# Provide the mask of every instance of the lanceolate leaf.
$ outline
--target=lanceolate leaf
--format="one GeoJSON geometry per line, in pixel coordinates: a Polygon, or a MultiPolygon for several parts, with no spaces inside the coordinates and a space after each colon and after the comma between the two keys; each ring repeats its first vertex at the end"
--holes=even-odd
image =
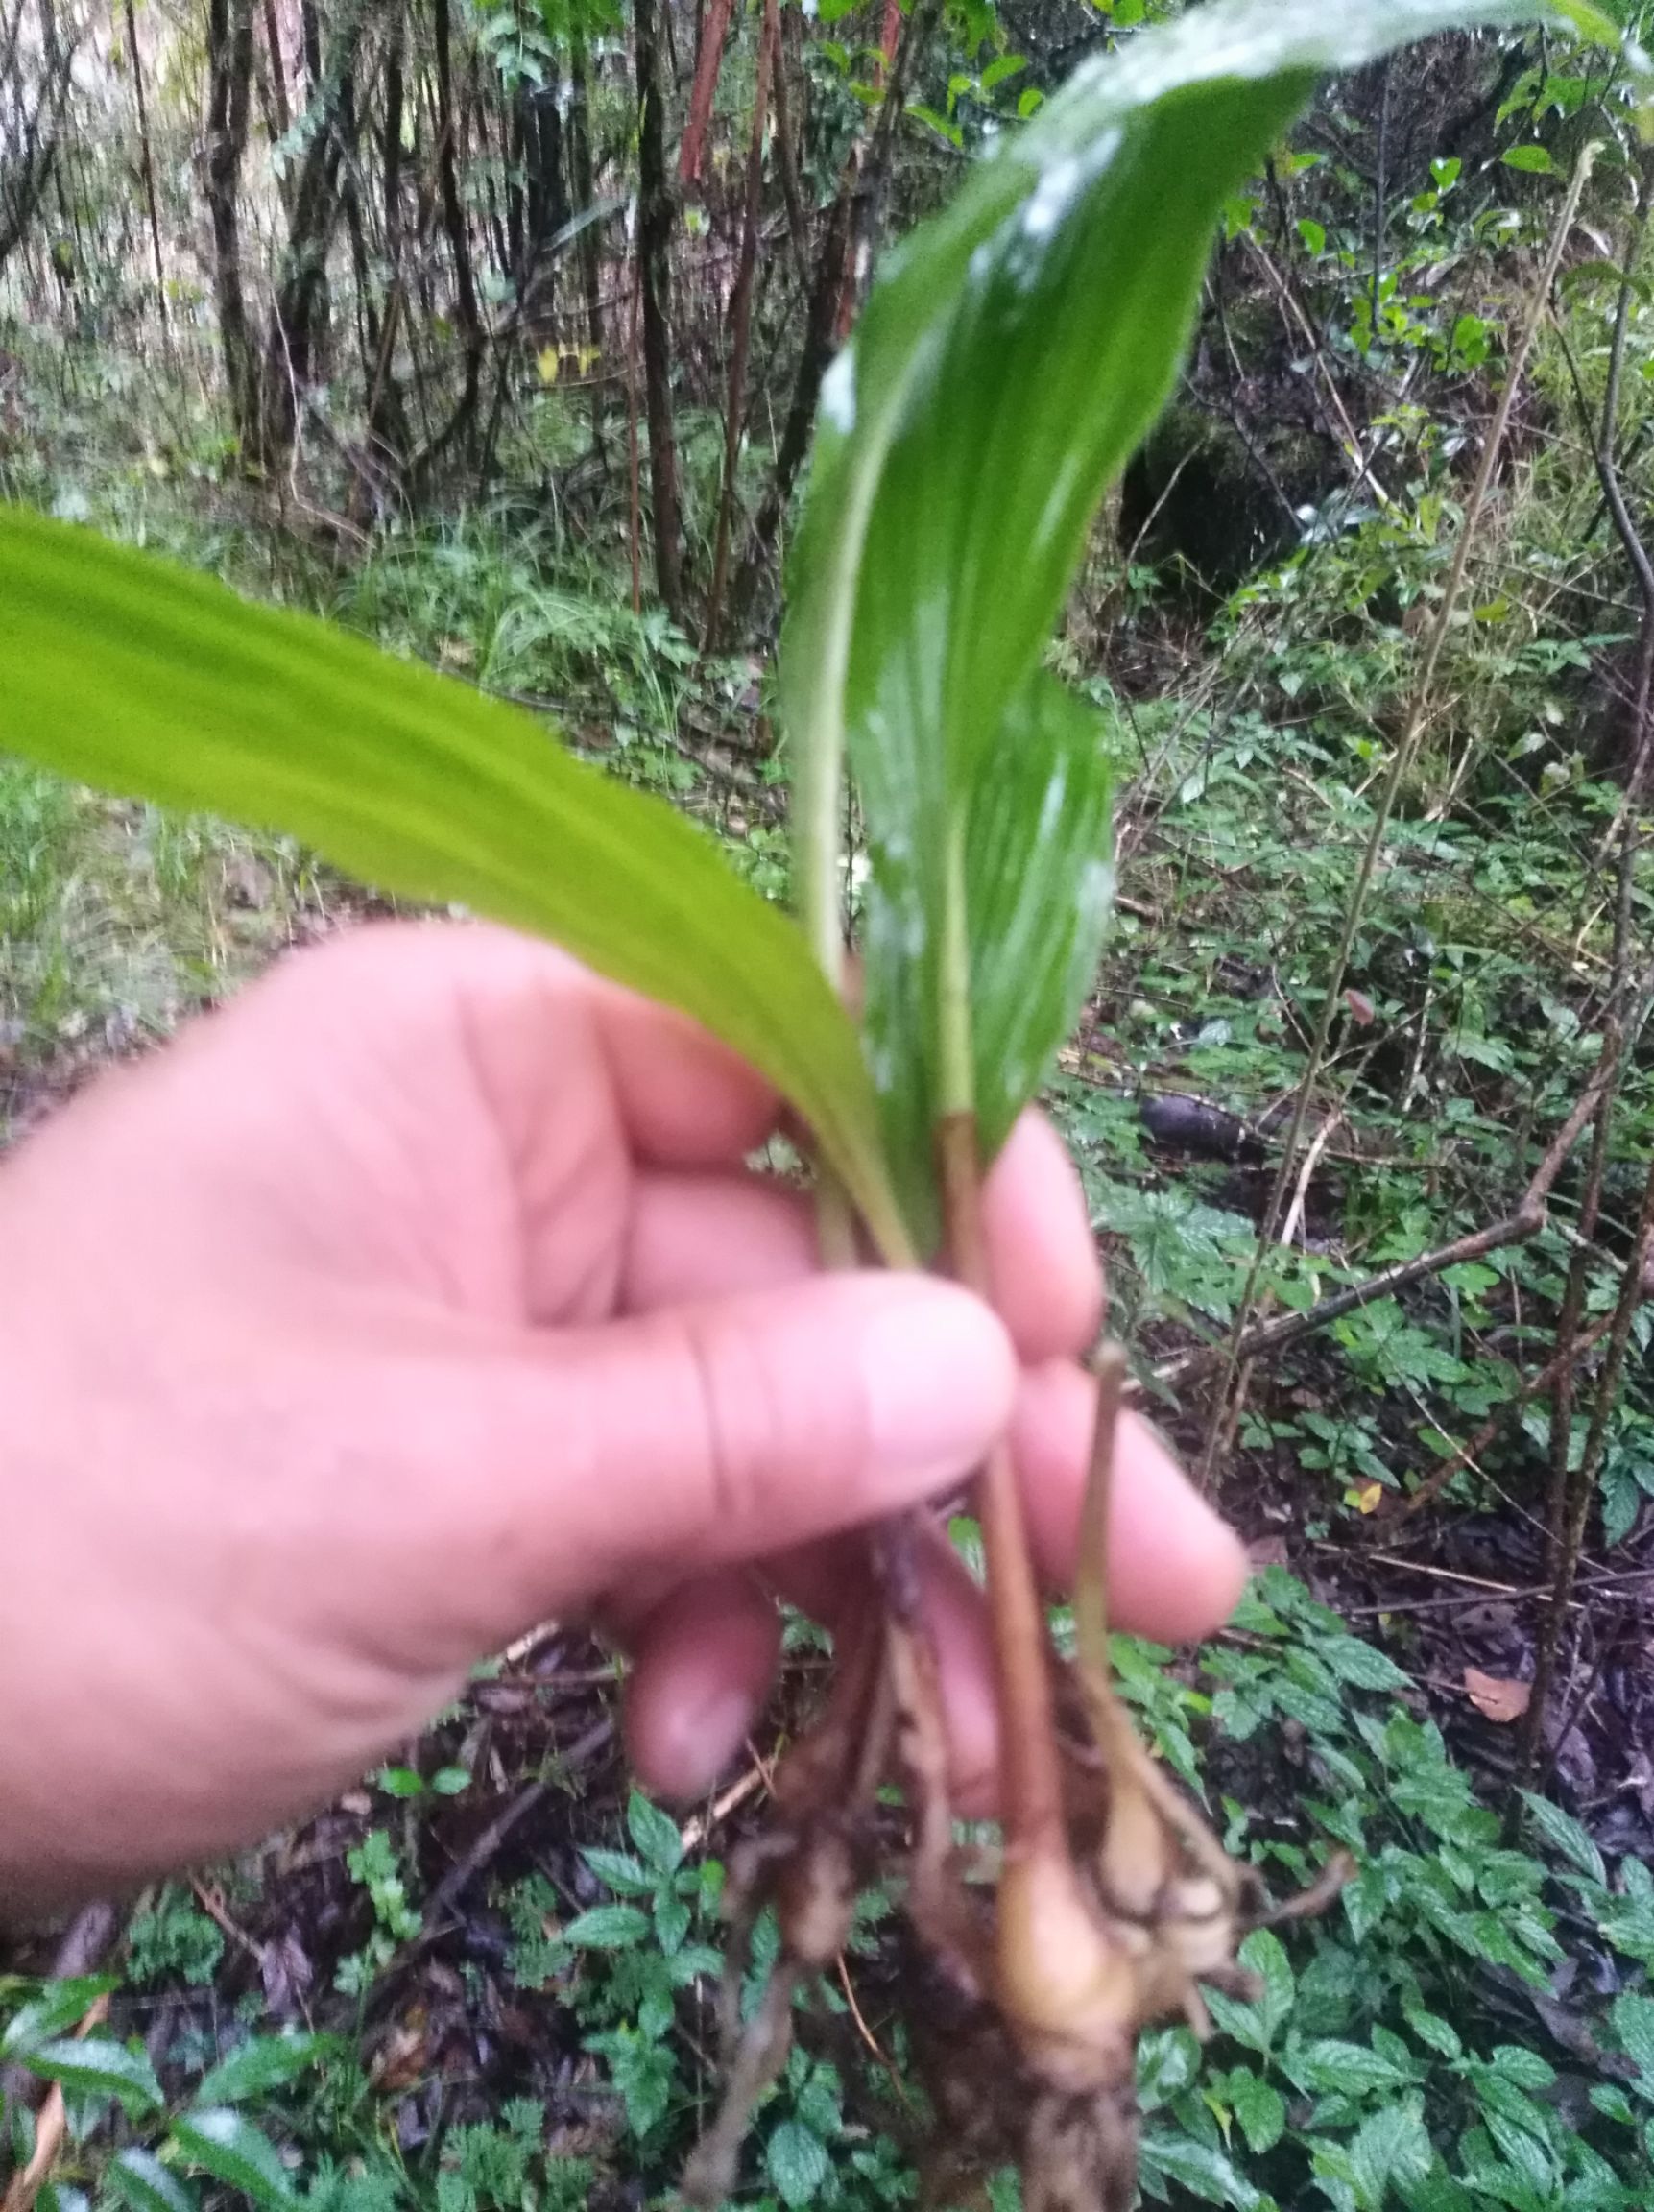
{"type": "Polygon", "coordinates": [[[0,514],[0,746],[79,780],[171,806],[207,810],[295,835],[342,868],[389,891],[420,901],[462,902],[479,913],[553,939],[614,979],[686,1012],[730,1042],[795,1104],[882,1244],[899,1250],[901,1236],[880,1162],[875,1114],[853,1031],[792,923],[743,885],[702,834],[669,808],[574,760],[527,716],[307,616],[244,603],[216,582],[14,508],[0,514]]]}
{"type": "Polygon", "coordinates": [[[105,2172],[109,2193],[132,2212],[198,2212],[199,2197],[191,2185],[141,2147],[131,2147],[117,2153],[105,2172]]]}
{"type": "Polygon", "coordinates": [[[119,1986],[115,1976],[88,1976],[49,1983],[36,1997],[14,2013],[0,2037],[0,2061],[14,2060],[42,2044],[60,2036],[82,2017],[97,1997],[119,1986]]]}
{"type": "Polygon", "coordinates": [[[196,2103],[205,2105],[232,2105],[277,2091],[331,2056],[338,2048],[332,2037],[316,2033],[291,2033],[252,2038],[207,2072],[194,2092],[196,2103]]]}
{"type": "Polygon", "coordinates": [[[967,826],[966,856],[977,1118],[983,1148],[992,1157],[1047,1071],[1049,1054],[1071,1027],[1094,977],[1101,938],[1113,897],[1110,835],[1111,759],[1099,716],[1041,669],[1009,703],[1000,756],[974,783],[967,826]]]}
{"type": "MultiPolygon", "coordinates": [[[[781,672],[782,708],[797,758],[803,842],[823,844],[846,750],[863,791],[872,854],[867,990],[871,1057],[902,1200],[927,1240],[934,1233],[929,1165],[939,1000],[899,966],[934,964],[945,935],[948,841],[968,836],[978,779],[993,779],[1064,596],[1099,500],[1162,405],[1176,373],[1224,201],[1255,171],[1325,70],[1354,65],[1431,30],[1545,16],[1612,33],[1594,10],[1521,0],[1214,0],[1090,63],[978,169],[951,205],[891,254],[852,341],[825,381],[808,502],[794,562],[781,672]]],[[[1094,866],[1072,839],[1051,868],[1094,866]]],[[[1036,1073],[1062,1033],[1048,1028],[1033,1057],[1036,1073]]],[[[1060,913],[1062,895],[1048,882],[1039,895],[1060,913]]]]}
{"type": "MultiPolygon", "coordinates": [[[[1007,707],[1002,749],[975,783],[964,829],[976,1115],[983,1151],[991,1158],[1043,1078],[1053,1046],[1067,1034],[1092,980],[1112,892],[1109,843],[1110,760],[1100,718],[1045,672],[1037,668],[1007,707]]],[[[932,1009],[942,987],[940,932],[930,925],[940,892],[925,869],[937,857],[921,838],[883,840],[874,837],[878,895],[870,902],[865,964],[881,987],[869,994],[864,1023],[868,1054],[881,1094],[892,1158],[912,1167],[902,1190],[924,1241],[930,1241],[927,1166],[941,1076],[932,1009]]],[[[869,824],[884,819],[868,783],[869,824]]]]}
{"type": "Polygon", "coordinates": [[[66,2092],[83,2096],[115,2096],[132,2111],[145,2110],[162,2102],[159,2086],[149,2058],[108,2034],[94,2034],[82,2038],[68,2037],[41,2044],[22,2054],[23,2063],[29,2070],[61,2085],[66,2092]]]}
{"type": "Polygon", "coordinates": [[[180,2159],[247,2197],[262,2212],[287,2212],[299,2200],[279,2152],[267,2135],[233,2109],[217,2108],[185,2113],[174,2121],[168,2140],[180,2159]]]}

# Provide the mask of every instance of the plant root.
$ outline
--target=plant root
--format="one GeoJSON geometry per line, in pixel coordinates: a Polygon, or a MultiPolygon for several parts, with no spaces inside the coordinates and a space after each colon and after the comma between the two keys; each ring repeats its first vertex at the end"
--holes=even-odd
{"type": "Polygon", "coordinates": [[[881,1871],[899,1876],[920,1960],[903,1991],[914,2064],[936,2119],[922,2169],[921,2212],[980,2201],[986,2177],[1009,2161],[1020,2168],[1025,2212],[1128,2212],[1137,2196],[1136,2042],[1147,2028],[1181,2019],[1203,2040],[1211,2029],[1202,1988],[1252,1998],[1258,1985],[1237,1956],[1247,1933],[1325,1911],[1354,1867],[1341,1851],[1296,1899],[1273,1905],[1255,1869],[1234,1861],[1140,1740],[1113,1682],[1106,1612],[1107,1527],[1125,1358],[1112,1346],[1099,1357],[1096,1427],[1074,1600],[1076,1653],[1061,1660],[1042,1629],[1035,1664],[1017,1652],[1013,1705],[1044,1714],[1045,1745],[1007,1744],[1002,1783],[1004,1844],[997,1856],[956,1843],[941,1686],[920,1602],[918,1545],[938,1535],[908,1518],[873,1538],[872,1580],[880,1601],[842,1630],[835,1686],[820,1722],[790,1750],[777,1780],[777,1826],[746,1854],[731,1887],[737,1926],[723,1995],[728,2082],[721,2110],[683,2178],[689,2201],[711,2206],[734,2191],[740,2142],[755,2105],[787,2058],[795,1991],[832,1963],[850,1932],[857,1888],[881,1871]],[[755,1915],[773,1902],[781,1925],[781,1957],[765,2000],[743,2026],[739,2002],[755,1915]],[[907,1813],[904,1846],[881,1870],[874,1815],[879,1785],[899,1781],[907,1813]],[[1018,1776],[1053,1777],[1032,1820],[1014,1798],[1018,1776]]]}

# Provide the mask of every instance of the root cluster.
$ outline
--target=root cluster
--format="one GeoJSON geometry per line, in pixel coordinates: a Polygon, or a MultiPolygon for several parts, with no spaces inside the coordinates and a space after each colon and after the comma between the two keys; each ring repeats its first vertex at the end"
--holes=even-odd
{"type": "Polygon", "coordinates": [[[934,2118],[921,2202],[936,2209],[966,2202],[988,2174],[1010,2162],[1020,2168],[1026,2212],[1129,2212],[1137,2179],[1136,2042],[1145,2029],[1181,2018],[1204,2038],[1211,2029],[1202,1985],[1247,1997],[1255,1992],[1236,1950],[1250,1929],[1321,1909],[1352,1869],[1337,1859],[1314,1888],[1283,1908],[1271,1908],[1254,1870],[1234,1862],[1141,1743],[1112,1684],[1103,1604],[1103,1545],[1123,1361],[1113,1352],[1100,1360],[1098,1424],[1076,1601],[1077,1654],[1066,1661],[1053,1649],[1043,1615],[993,1589],[1007,1568],[982,1496],[999,1667],[1003,1845],[991,1855],[956,1842],[939,1681],[918,1603],[914,1524],[890,1524],[873,1538],[875,1602],[842,1638],[827,1709],[778,1769],[775,1823],[733,1866],[731,1895],[735,1930],[720,2011],[727,2073],[722,2107],[683,2176],[685,2198],[710,2207],[733,2193],[741,2143],[754,2107],[787,2058],[797,1987],[832,1965],[849,1936],[857,1890],[882,1876],[899,1890],[924,1962],[909,1988],[908,2042],[934,2118]],[[744,2021],[739,2005],[755,1921],[772,1904],[780,1926],[781,1953],[762,2004],[744,2021]],[[895,1862],[879,1849],[878,1791],[888,1780],[900,1786],[907,1816],[895,1862]]]}

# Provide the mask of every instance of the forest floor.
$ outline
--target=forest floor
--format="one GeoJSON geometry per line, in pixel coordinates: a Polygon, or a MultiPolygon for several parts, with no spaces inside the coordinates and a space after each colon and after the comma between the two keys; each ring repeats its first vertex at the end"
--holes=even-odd
{"type": "MultiPolygon", "coordinates": [[[[1171,1767],[1204,1789],[1221,1833],[1290,1887],[1314,1832],[1348,1843],[1364,1869],[1335,1914],[1314,1930],[1253,1940],[1265,1996],[1214,2008],[1223,2034],[1203,2065],[1184,2029],[1153,2036],[1144,2060],[1145,2188],[1171,2203],[1442,2207],[1646,2204],[1654,2188],[1654,1421],[1634,1403],[1605,1477],[1537,1788],[1549,1804],[1509,1795],[1546,1590],[1545,1431],[1517,1395],[1532,1303],[1553,1294],[1570,1247],[1559,1227],[1331,1319],[1261,1360],[1215,1484],[1260,1570],[1234,1628],[1192,1655],[1117,1640],[1123,1687],[1171,1767]],[[1467,1441],[1474,1463],[1413,1503],[1467,1441]]],[[[629,1790],[613,1721],[613,1657],[552,1627],[488,1668],[428,1737],[303,1829],[71,1935],[111,1969],[116,2029],[140,2039],[175,2114],[207,2093],[276,2153],[197,2171],[272,2212],[300,2198],[323,2212],[523,2212],[643,2203],[666,2189],[708,2107],[722,1863],[763,1808],[775,1747],[808,1706],[820,1649],[802,1622],[775,1717],[724,1793],[680,1825],[629,1790]]],[[[1048,1101],[1079,1159],[1111,1272],[1113,1310],[1155,1414],[1198,1466],[1216,1418],[1210,1373],[1254,1249],[1316,997],[1373,798],[1370,718],[1352,704],[1395,684],[1399,630],[1329,628],[1287,592],[1213,621],[1161,587],[1104,576],[1068,627],[1064,671],[1119,708],[1119,916],[1091,1009],[1048,1101]]],[[[1265,1273],[1278,1316],[1500,1219],[1585,1080],[1576,1041],[1598,976],[1597,938],[1580,925],[1617,793],[1585,766],[1546,791],[1505,765],[1461,774],[1462,710],[1390,838],[1313,1115],[1293,1235],[1265,1273]]],[[[758,665],[707,661],[653,612],[635,615],[602,528],[530,498],[345,552],[300,525],[282,536],[238,495],[156,478],[143,430],[109,463],[108,397],[80,397],[81,447],[59,416],[32,494],[335,617],[557,718],[572,742],[695,811],[764,891],[785,893],[784,782],[758,665]]],[[[16,1141],[110,1057],[146,1049],[288,950],[350,923],[367,902],[286,845],[97,798],[0,764],[0,1116],[16,1141]]],[[[891,1899],[875,1895],[811,2008],[791,2065],[762,2112],[745,2203],[892,2207],[912,2201],[915,2120],[890,1993],[908,1967],[891,1899]]],[[[59,2212],[78,2189],[154,2212],[115,2156],[159,2137],[105,2108],[60,2158],[59,2212]]],[[[1522,714],[1577,700],[1576,667],[1523,667],[1522,714]]],[[[0,1960],[22,1976],[52,1972],[57,1936],[0,1960]]],[[[1610,1209],[1635,1210],[1630,1169],[1611,1177],[1610,1209]]]]}

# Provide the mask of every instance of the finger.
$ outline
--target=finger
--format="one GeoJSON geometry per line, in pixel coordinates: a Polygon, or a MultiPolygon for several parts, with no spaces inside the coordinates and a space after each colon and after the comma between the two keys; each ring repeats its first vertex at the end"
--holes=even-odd
{"type": "MultiPolygon", "coordinates": [[[[633,1725],[640,1755],[683,1795],[708,1789],[759,1718],[770,1689],[777,1634],[774,1610],[752,1578],[720,1577],[676,1591],[650,1618],[633,1617],[636,1667],[631,1693],[641,1719],[633,1725]]],[[[1231,1612],[1245,1579],[1245,1559],[1235,1537],[1198,1497],[1144,1421],[1124,1415],[1111,1521],[1111,1619],[1120,1629],[1172,1642],[1208,1634],[1231,1612]]],[[[998,1732],[992,1639],[984,1596],[939,1522],[917,1524],[922,1606],[939,1668],[947,1729],[951,1791],[963,1817],[992,1817],[997,1803],[998,1732]]],[[[1043,1567],[1053,1584],[1070,1584],[1094,1395],[1089,1378],[1066,1362],[1024,1376],[1012,1427],[1028,1499],[1030,1531],[1043,1567]]],[[[839,1538],[770,1561],[768,1572],[792,1601],[831,1624],[864,1582],[866,1555],[862,1546],[839,1538]]]]}
{"type": "Polygon", "coordinates": [[[440,1528],[449,1563],[448,1604],[484,1641],[668,1563],[682,1574],[744,1561],[881,1517],[957,1482],[1008,1421],[1015,1388],[1014,1358],[1003,1331],[984,1305],[953,1286],[917,1276],[852,1274],[815,1280],[761,1295],[720,1300],[600,1328],[517,1340],[505,1356],[405,1361],[398,1433],[412,1463],[404,1481],[438,1493],[398,1506],[428,1551],[440,1528]]]}
{"type": "MultiPolygon", "coordinates": [[[[1239,1599],[1249,1569],[1239,1538],[1198,1494],[1146,1421],[1129,1410],[1121,1416],[1109,1526],[1110,1604],[1114,1626],[1167,1643],[1199,1639],[1222,1624],[1239,1599]]],[[[1091,1377],[1070,1361],[1054,1360],[1023,1374],[1010,1433],[1027,1503],[1031,1542],[1041,1570],[1053,1587],[1068,1588],[1075,1571],[1081,1507],[1091,1455],[1096,1386],[1091,1377]]]]}
{"type": "Polygon", "coordinates": [[[642,1161],[686,1167],[734,1165],[764,1143],[776,1125],[779,1102],[775,1089],[729,1047],[687,1017],[611,985],[587,978],[619,1108],[635,1152],[642,1161]]]}
{"type": "Polygon", "coordinates": [[[1079,1178],[1057,1132],[1043,1115],[1031,1111],[1020,1116],[983,1186],[983,1221],[988,1241],[994,1302],[1025,1361],[1034,1362],[1063,1355],[1076,1357],[1088,1349],[1099,1330],[1102,1306],[1101,1269],[1079,1178]]]}
{"type": "MultiPolygon", "coordinates": [[[[712,1296],[781,1286],[806,1277],[819,1267],[813,1198],[805,1191],[757,1174],[646,1172],[637,1184],[621,1295],[624,1310],[647,1312],[712,1296]]],[[[1085,1350],[1096,1334],[1101,1299],[1101,1274],[1076,1177],[1050,1124],[1033,1114],[1020,1119],[984,1189],[984,1218],[995,1304],[1021,1358],[1031,1362],[1085,1350]]]]}
{"type": "Polygon", "coordinates": [[[820,1269],[813,1205],[807,1193],[755,1175],[653,1173],[641,1177],[637,1186],[621,1279],[621,1310],[636,1313],[657,1312],[719,1297],[777,1289],[807,1280],[820,1269]]]}
{"type": "Polygon", "coordinates": [[[625,1700],[625,1730],[632,1766],[646,1788],[663,1796],[686,1800],[705,1793],[732,1762],[768,1698],[780,1649],[780,1621],[775,1602],[749,1575],[725,1571],[683,1584],[656,1611],[637,1635],[625,1700]]]}
{"type": "MultiPolygon", "coordinates": [[[[1221,1625],[1238,1600],[1247,1574],[1246,1554],[1234,1533],[1196,1493],[1147,1423],[1130,1411],[1122,1417],[1110,1522],[1110,1620],[1115,1628],[1166,1642],[1199,1639],[1221,1625]]],[[[991,1816],[996,1809],[998,1739],[993,1643],[985,1597],[939,1522],[918,1523],[923,1615],[938,1659],[948,1735],[950,1781],[957,1808],[965,1817],[991,1816]]],[[[1095,1384],[1070,1362],[1053,1362],[1021,1376],[1011,1430],[1037,1560],[1051,1588],[1071,1588],[1076,1563],[1079,1510],[1091,1451],[1095,1384]]],[[[819,1546],[776,1566],[776,1579],[794,1602],[829,1621],[841,1610],[851,1577],[860,1578],[863,1555],[843,1543],[819,1546]]]]}
{"type": "MultiPolygon", "coordinates": [[[[465,1036],[490,1103],[520,1158],[590,1060],[597,1063],[633,1152],[644,1162],[687,1166],[735,1164],[764,1141],[775,1121],[778,1104],[774,1090],[722,1043],[684,1015],[644,998],[598,976],[556,948],[492,926],[438,925],[421,931],[386,928],[373,932],[376,959],[385,964],[383,986],[431,995],[445,985],[460,1005],[465,1036]]],[[[365,1000],[358,978],[350,996],[359,1020],[365,1000]]]]}

